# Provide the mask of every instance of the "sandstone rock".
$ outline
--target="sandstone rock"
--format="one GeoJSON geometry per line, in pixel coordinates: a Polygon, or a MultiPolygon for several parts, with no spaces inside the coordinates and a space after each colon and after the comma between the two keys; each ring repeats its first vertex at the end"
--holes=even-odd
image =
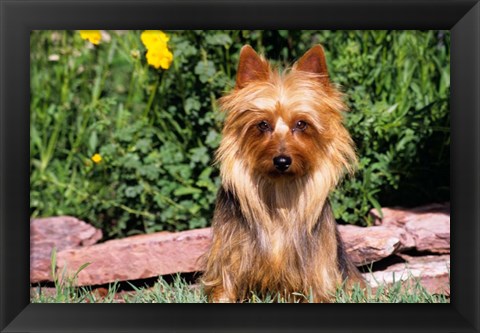
{"type": "MultiPolygon", "coordinates": [[[[149,278],[179,272],[195,272],[203,269],[198,259],[208,248],[211,240],[211,230],[207,228],[176,233],[164,232],[154,234],[134,236],[77,249],[79,246],[93,244],[101,237],[95,229],[75,229],[71,226],[59,228],[60,224],[44,223],[50,227],[35,231],[36,221],[32,220],[32,227],[31,278],[32,282],[50,280],[50,250],[54,245],[58,248],[57,270],[67,269],[68,275],[73,276],[80,266],[88,262],[92,263],[80,273],[77,280],[78,285],[97,285],[112,282],[149,278]],[[56,232],[59,236],[55,242],[45,241],[45,236],[56,232]]],[[[355,264],[359,266],[371,263],[408,249],[415,248],[420,251],[429,251],[439,253],[448,253],[450,248],[449,215],[449,207],[444,205],[432,205],[409,210],[384,208],[383,224],[367,228],[354,226],[339,226],[339,231],[344,241],[346,250],[355,264]]]]}
{"type": "Polygon", "coordinates": [[[66,249],[79,247],[93,244],[102,238],[102,231],[90,225],[73,217],[67,216],[54,217],[34,219],[30,220],[30,282],[32,283],[51,280],[51,265],[50,260],[51,256],[51,252],[54,247],[59,251],[66,249]]]}
{"type": "Polygon", "coordinates": [[[442,205],[435,204],[435,205],[424,206],[409,210],[399,209],[382,208],[383,216],[382,219],[374,209],[370,213],[376,218],[375,223],[378,225],[400,227],[404,228],[414,241],[415,248],[419,251],[428,251],[434,253],[450,253],[450,208],[448,204],[442,205]]]}
{"type": "Polygon", "coordinates": [[[374,262],[384,258],[402,249],[410,248],[414,244],[412,239],[403,229],[394,227],[375,226],[371,227],[361,227],[350,225],[339,225],[339,230],[345,245],[345,249],[355,265],[360,266],[374,262]]]}
{"type": "MultiPolygon", "coordinates": [[[[211,232],[209,228],[173,233],[164,232],[146,235],[139,235],[118,240],[114,240],[92,246],[74,250],[66,250],[58,253],[57,269],[61,271],[66,268],[68,276],[73,276],[80,266],[86,263],[92,263],[78,275],[77,285],[91,285],[108,283],[116,280],[121,281],[141,279],[179,272],[185,273],[199,271],[203,269],[198,259],[207,250],[211,240],[211,232]]],[[[346,250],[356,265],[364,265],[384,258],[413,244],[413,241],[403,229],[379,226],[365,228],[354,226],[338,226],[344,242],[346,250]]]]}
{"type": "Polygon", "coordinates": [[[401,256],[408,262],[395,264],[390,266],[385,270],[368,273],[363,274],[369,284],[374,290],[381,284],[391,285],[395,282],[401,281],[405,281],[410,278],[414,278],[409,283],[415,283],[415,279],[419,279],[420,283],[429,293],[450,294],[450,255],[441,255],[437,256],[433,255],[419,257],[401,256]]]}
{"type": "Polygon", "coordinates": [[[387,226],[392,225],[402,227],[411,219],[429,213],[448,215],[450,215],[450,206],[448,202],[444,204],[432,204],[409,209],[402,208],[398,207],[388,208],[382,208],[383,218],[381,215],[376,209],[371,209],[369,213],[373,217],[375,225],[380,225],[387,226]]]}
{"type": "Polygon", "coordinates": [[[409,220],[405,225],[405,230],[414,237],[415,246],[418,251],[428,251],[434,253],[450,253],[450,217],[444,214],[428,213],[417,216],[409,220]]]}
{"type": "Polygon", "coordinates": [[[211,241],[211,228],[206,228],[174,233],[166,232],[135,236],[117,240],[108,241],[104,243],[78,249],[62,251],[58,253],[57,270],[61,272],[65,268],[67,276],[73,276],[81,265],[89,263],[91,264],[80,272],[76,284],[80,286],[110,283],[116,280],[121,281],[141,279],[179,272],[195,272],[203,269],[199,260],[200,256],[205,253],[211,241]]]}

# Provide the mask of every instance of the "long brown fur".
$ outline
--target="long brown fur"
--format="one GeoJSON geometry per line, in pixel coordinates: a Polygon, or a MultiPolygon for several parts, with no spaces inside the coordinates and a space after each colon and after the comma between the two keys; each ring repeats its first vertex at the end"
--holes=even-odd
{"type": "Polygon", "coordinates": [[[249,46],[244,46],[241,51],[235,89],[220,100],[221,107],[227,113],[221,143],[215,158],[220,165],[222,186],[219,191],[212,225],[213,233],[213,244],[206,256],[206,268],[202,281],[211,301],[241,301],[251,296],[251,291],[257,294],[280,293],[288,298],[294,293],[311,295],[316,302],[330,302],[335,291],[346,279],[349,285],[361,281],[361,276],[346,256],[327,197],[345,172],[354,172],[356,157],[352,140],[342,124],[345,107],[341,94],[329,81],[323,48],[318,45],[311,49],[288,71],[280,72],[271,68],[270,64],[249,46]],[[279,155],[290,157],[292,161],[287,170],[278,171],[272,160],[279,155]],[[269,125],[267,131],[258,126],[263,121],[269,125]],[[305,129],[299,121],[306,123],[305,129]]]}

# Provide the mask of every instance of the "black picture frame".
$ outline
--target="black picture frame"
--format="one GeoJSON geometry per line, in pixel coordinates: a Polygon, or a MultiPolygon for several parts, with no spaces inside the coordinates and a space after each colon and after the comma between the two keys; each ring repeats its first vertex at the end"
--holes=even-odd
{"type": "Polygon", "coordinates": [[[245,1],[195,0],[90,1],[60,0],[0,0],[1,49],[0,64],[0,245],[0,331],[5,332],[101,332],[200,331],[211,332],[246,331],[389,332],[480,332],[479,284],[480,223],[480,177],[480,3],[474,0],[387,1],[371,0],[298,0],[245,1]],[[29,43],[30,31],[44,29],[81,29],[87,29],[240,29],[445,29],[451,31],[451,254],[451,304],[347,304],[278,304],[274,305],[220,304],[29,304],[29,43]]]}

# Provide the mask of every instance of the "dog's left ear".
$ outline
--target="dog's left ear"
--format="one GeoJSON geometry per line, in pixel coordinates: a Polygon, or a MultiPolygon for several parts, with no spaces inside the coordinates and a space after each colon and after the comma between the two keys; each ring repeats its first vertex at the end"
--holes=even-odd
{"type": "Polygon", "coordinates": [[[324,51],[322,46],[318,44],[314,46],[303,55],[294,65],[294,70],[307,72],[317,74],[322,81],[328,82],[328,72],[326,60],[324,51]]]}

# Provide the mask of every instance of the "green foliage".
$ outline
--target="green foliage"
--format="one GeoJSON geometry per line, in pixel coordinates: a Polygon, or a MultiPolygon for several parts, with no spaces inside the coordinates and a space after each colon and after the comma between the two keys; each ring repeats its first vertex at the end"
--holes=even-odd
{"type": "Polygon", "coordinates": [[[344,87],[350,109],[346,123],[356,144],[360,161],[357,176],[347,181],[332,196],[337,217],[347,222],[360,224],[359,217],[364,219],[363,224],[369,224],[367,213],[369,208],[392,205],[417,205],[430,201],[449,201],[449,155],[450,133],[449,100],[450,75],[449,60],[449,35],[442,32],[388,32],[384,31],[368,32],[355,31],[347,34],[348,38],[340,38],[334,34],[330,34],[334,47],[328,47],[333,80],[344,87]]]}
{"type": "Polygon", "coordinates": [[[214,153],[220,141],[223,115],[216,107],[217,98],[233,87],[240,46],[248,43],[281,65],[289,65],[315,43],[322,43],[327,51],[331,79],[342,86],[350,109],[345,122],[356,143],[361,164],[355,178],[347,179],[331,196],[336,217],[348,223],[369,224],[367,213],[370,208],[394,204],[418,204],[428,201],[449,200],[449,32],[432,31],[166,31],[170,38],[168,45],[175,58],[169,70],[156,70],[147,64],[139,31],[109,31],[98,46],[91,45],[73,31],[36,31],[31,33],[31,77],[30,204],[32,217],[65,214],[74,215],[102,228],[108,239],[132,234],[165,230],[178,230],[207,226],[212,216],[216,192],[219,185],[218,170],[213,164],[214,153]],[[103,159],[97,164],[90,157],[99,153],[103,159]]]}

